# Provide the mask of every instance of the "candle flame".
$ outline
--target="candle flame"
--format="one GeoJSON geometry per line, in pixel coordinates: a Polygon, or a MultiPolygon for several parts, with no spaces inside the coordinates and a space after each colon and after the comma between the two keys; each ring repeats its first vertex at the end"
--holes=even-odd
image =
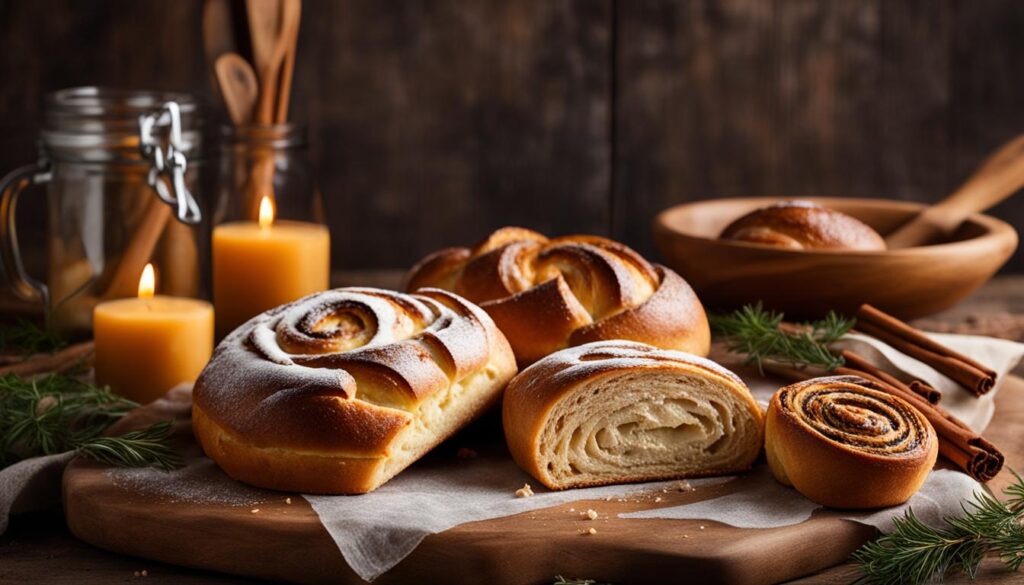
{"type": "Polygon", "coordinates": [[[141,274],[138,289],[138,298],[153,298],[155,291],[155,272],[152,263],[147,263],[141,274]]]}
{"type": "Polygon", "coordinates": [[[260,228],[269,228],[273,223],[275,214],[273,200],[268,196],[264,196],[261,200],[259,208],[258,220],[260,228]]]}

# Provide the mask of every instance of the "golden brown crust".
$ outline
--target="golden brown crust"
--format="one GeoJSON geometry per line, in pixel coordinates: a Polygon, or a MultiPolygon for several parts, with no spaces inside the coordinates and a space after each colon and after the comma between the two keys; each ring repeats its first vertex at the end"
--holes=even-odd
{"type": "Polygon", "coordinates": [[[432,255],[412,269],[408,281],[413,284],[450,289],[483,307],[507,336],[521,365],[527,365],[554,351],[590,341],[618,338],[650,343],[663,348],[708,355],[710,333],[703,307],[686,282],[668,268],[653,265],[627,246],[598,236],[576,235],[549,239],[531,230],[511,227],[499,229],[474,248],[443,252],[445,269],[438,270],[438,254],[432,255]]]}
{"type": "Polygon", "coordinates": [[[856,509],[885,507],[904,503],[920,488],[935,463],[939,446],[935,432],[925,417],[904,400],[874,388],[869,381],[855,376],[836,376],[814,379],[784,387],[773,396],[767,415],[765,440],[768,460],[774,474],[780,482],[794,487],[811,500],[829,507],[856,509]]]}
{"type": "MultiPolygon", "coordinates": [[[[730,371],[707,359],[677,351],[661,350],[653,346],[629,341],[601,341],[563,350],[548,356],[525,369],[510,382],[503,399],[503,424],[510,452],[519,466],[551,489],[714,475],[748,469],[760,453],[763,434],[763,414],[742,380],[730,371]],[[566,420],[554,421],[556,411],[577,413],[603,382],[629,376],[633,380],[613,389],[612,395],[625,402],[610,408],[622,409],[648,401],[657,406],[673,399],[672,395],[657,395],[644,383],[659,374],[700,377],[726,388],[737,406],[736,419],[748,421],[750,434],[736,458],[724,464],[663,470],[639,470],[635,461],[621,468],[619,473],[604,474],[600,477],[559,479],[554,477],[545,457],[544,439],[560,435],[574,435],[566,420]]],[[[641,415],[645,427],[658,427],[651,412],[641,415]]],[[[680,421],[673,420],[660,430],[669,430],[680,421]]],[[[594,399],[604,402],[615,399],[605,395],[594,399]]],[[[722,414],[715,408],[714,417],[722,414]]],[[[581,443],[590,442],[585,435],[581,443]]]]}
{"type": "Polygon", "coordinates": [[[809,202],[793,201],[780,203],[752,211],[731,223],[722,231],[721,238],[793,249],[878,251],[886,249],[885,242],[877,232],[862,222],[848,215],[809,202]]]}
{"type": "Polygon", "coordinates": [[[424,258],[414,266],[408,274],[404,289],[408,291],[413,291],[429,287],[441,288],[445,290],[453,290],[459,272],[471,254],[466,248],[446,248],[433,253],[424,258]]]}
{"type": "Polygon", "coordinates": [[[656,267],[661,284],[647,301],[634,307],[620,312],[607,318],[581,327],[574,331],[570,337],[569,345],[574,346],[601,340],[623,339],[647,343],[662,348],[669,348],[701,356],[708,355],[710,348],[710,331],[707,326],[707,318],[703,308],[692,289],[675,273],[661,266],[656,267]]]}
{"type": "Polygon", "coordinates": [[[256,316],[226,338],[218,347],[210,363],[197,380],[194,391],[195,410],[205,421],[196,426],[196,436],[206,452],[235,478],[264,487],[326,493],[356,493],[351,486],[378,486],[421,454],[466,423],[499,396],[506,381],[516,372],[513,356],[506,340],[485,312],[449,292],[427,289],[414,296],[376,289],[351,288],[322,292],[256,316]],[[434,402],[446,405],[439,420],[425,418],[423,405],[434,402]],[[356,476],[342,478],[338,469],[360,470],[356,476]],[[321,477],[315,485],[308,482],[311,476],[321,477]],[[306,465],[319,466],[301,474],[306,465]]]}

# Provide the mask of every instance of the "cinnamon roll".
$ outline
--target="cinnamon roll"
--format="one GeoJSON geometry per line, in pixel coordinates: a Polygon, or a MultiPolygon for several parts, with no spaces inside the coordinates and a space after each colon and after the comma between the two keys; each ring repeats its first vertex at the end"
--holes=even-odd
{"type": "Polygon", "coordinates": [[[514,357],[504,337],[484,311],[454,294],[438,290],[423,290],[411,295],[369,288],[345,288],[318,293],[254,317],[224,339],[195,384],[193,414],[194,433],[205,452],[233,478],[260,487],[310,493],[363,493],[375,489],[496,402],[505,384],[516,372],[514,357]]]}
{"type": "Polygon", "coordinates": [[[482,306],[508,338],[520,364],[525,366],[559,349],[606,339],[626,339],[707,356],[711,336],[703,307],[688,284],[669,268],[652,264],[627,246],[598,236],[577,235],[551,239],[525,228],[506,227],[498,230],[473,248],[449,248],[428,256],[413,268],[407,280],[407,291],[426,286],[448,289],[482,306]]]}
{"type": "Polygon", "coordinates": [[[763,415],[746,386],[737,376],[715,363],[701,357],[627,341],[601,341],[563,350],[532,364],[509,383],[503,403],[503,420],[508,445],[516,463],[546,486],[554,489],[723,474],[748,469],[761,451],[763,415]]]}
{"type": "Polygon", "coordinates": [[[782,483],[793,487],[813,501],[829,507],[853,509],[874,508],[896,505],[907,501],[923,484],[937,457],[938,443],[935,431],[926,418],[906,401],[873,387],[873,383],[857,376],[837,376],[812,379],[782,388],[773,397],[767,410],[765,443],[768,461],[775,477],[782,483]]]}
{"type": "Polygon", "coordinates": [[[807,201],[785,201],[750,212],[729,224],[721,234],[720,238],[801,250],[843,250],[878,251],[886,249],[885,241],[876,231],[859,220],[843,213],[807,201]]]}

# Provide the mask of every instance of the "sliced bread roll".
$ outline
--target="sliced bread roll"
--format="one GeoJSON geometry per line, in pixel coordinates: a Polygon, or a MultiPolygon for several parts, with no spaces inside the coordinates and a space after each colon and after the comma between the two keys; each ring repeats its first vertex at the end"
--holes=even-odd
{"type": "Polygon", "coordinates": [[[724,474],[748,469],[761,451],[763,440],[763,414],[743,382],[734,374],[708,359],[628,341],[602,341],[562,350],[535,363],[513,379],[506,390],[503,406],[503,422],[508,445],[516,463],[550,489],[555,489],[724,474]]]}

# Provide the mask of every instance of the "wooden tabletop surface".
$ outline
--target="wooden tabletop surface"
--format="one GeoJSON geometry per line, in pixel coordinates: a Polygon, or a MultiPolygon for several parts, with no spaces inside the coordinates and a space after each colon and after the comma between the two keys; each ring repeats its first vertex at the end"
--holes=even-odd
{"type": "MultiPolygon", "coordinates": [[[[0,583],[96,584],[135,582],[145,579],[145,583],[223,584],[246,583],[247,579],[178,567],[102,551],[77,540],[69,533],[59,509],[14,517],[7,533],[0,537],[0,583]]],[[[991,329],[995,331],[1014,331],[1006,322],[1024,318],[1024,276],[1002,276],[992,281],[972,297],[953,309],[927,319],[926,323],[938,327],[991,329]]],[[[367,272],[335,274],[335,284],[342,286],[354,284],[395,287],[400,281],[401,273],[396,271],[367,272]]],[[[1024,572],[1012,573],[1003,569],[998,559],[986,559],[979,580],[987,583],[1024,585],[1024,572]]],[[[793,582],[801,585],[850,583],[857,577],[852,565],[843,565],[793,582]]],[[[955,577],[945,581],[951,584],[972,583],[967,578],[955,577]]],[[[1018,368],[1017,374],[1024,373],[1024,369],[1018,368]]]]}

